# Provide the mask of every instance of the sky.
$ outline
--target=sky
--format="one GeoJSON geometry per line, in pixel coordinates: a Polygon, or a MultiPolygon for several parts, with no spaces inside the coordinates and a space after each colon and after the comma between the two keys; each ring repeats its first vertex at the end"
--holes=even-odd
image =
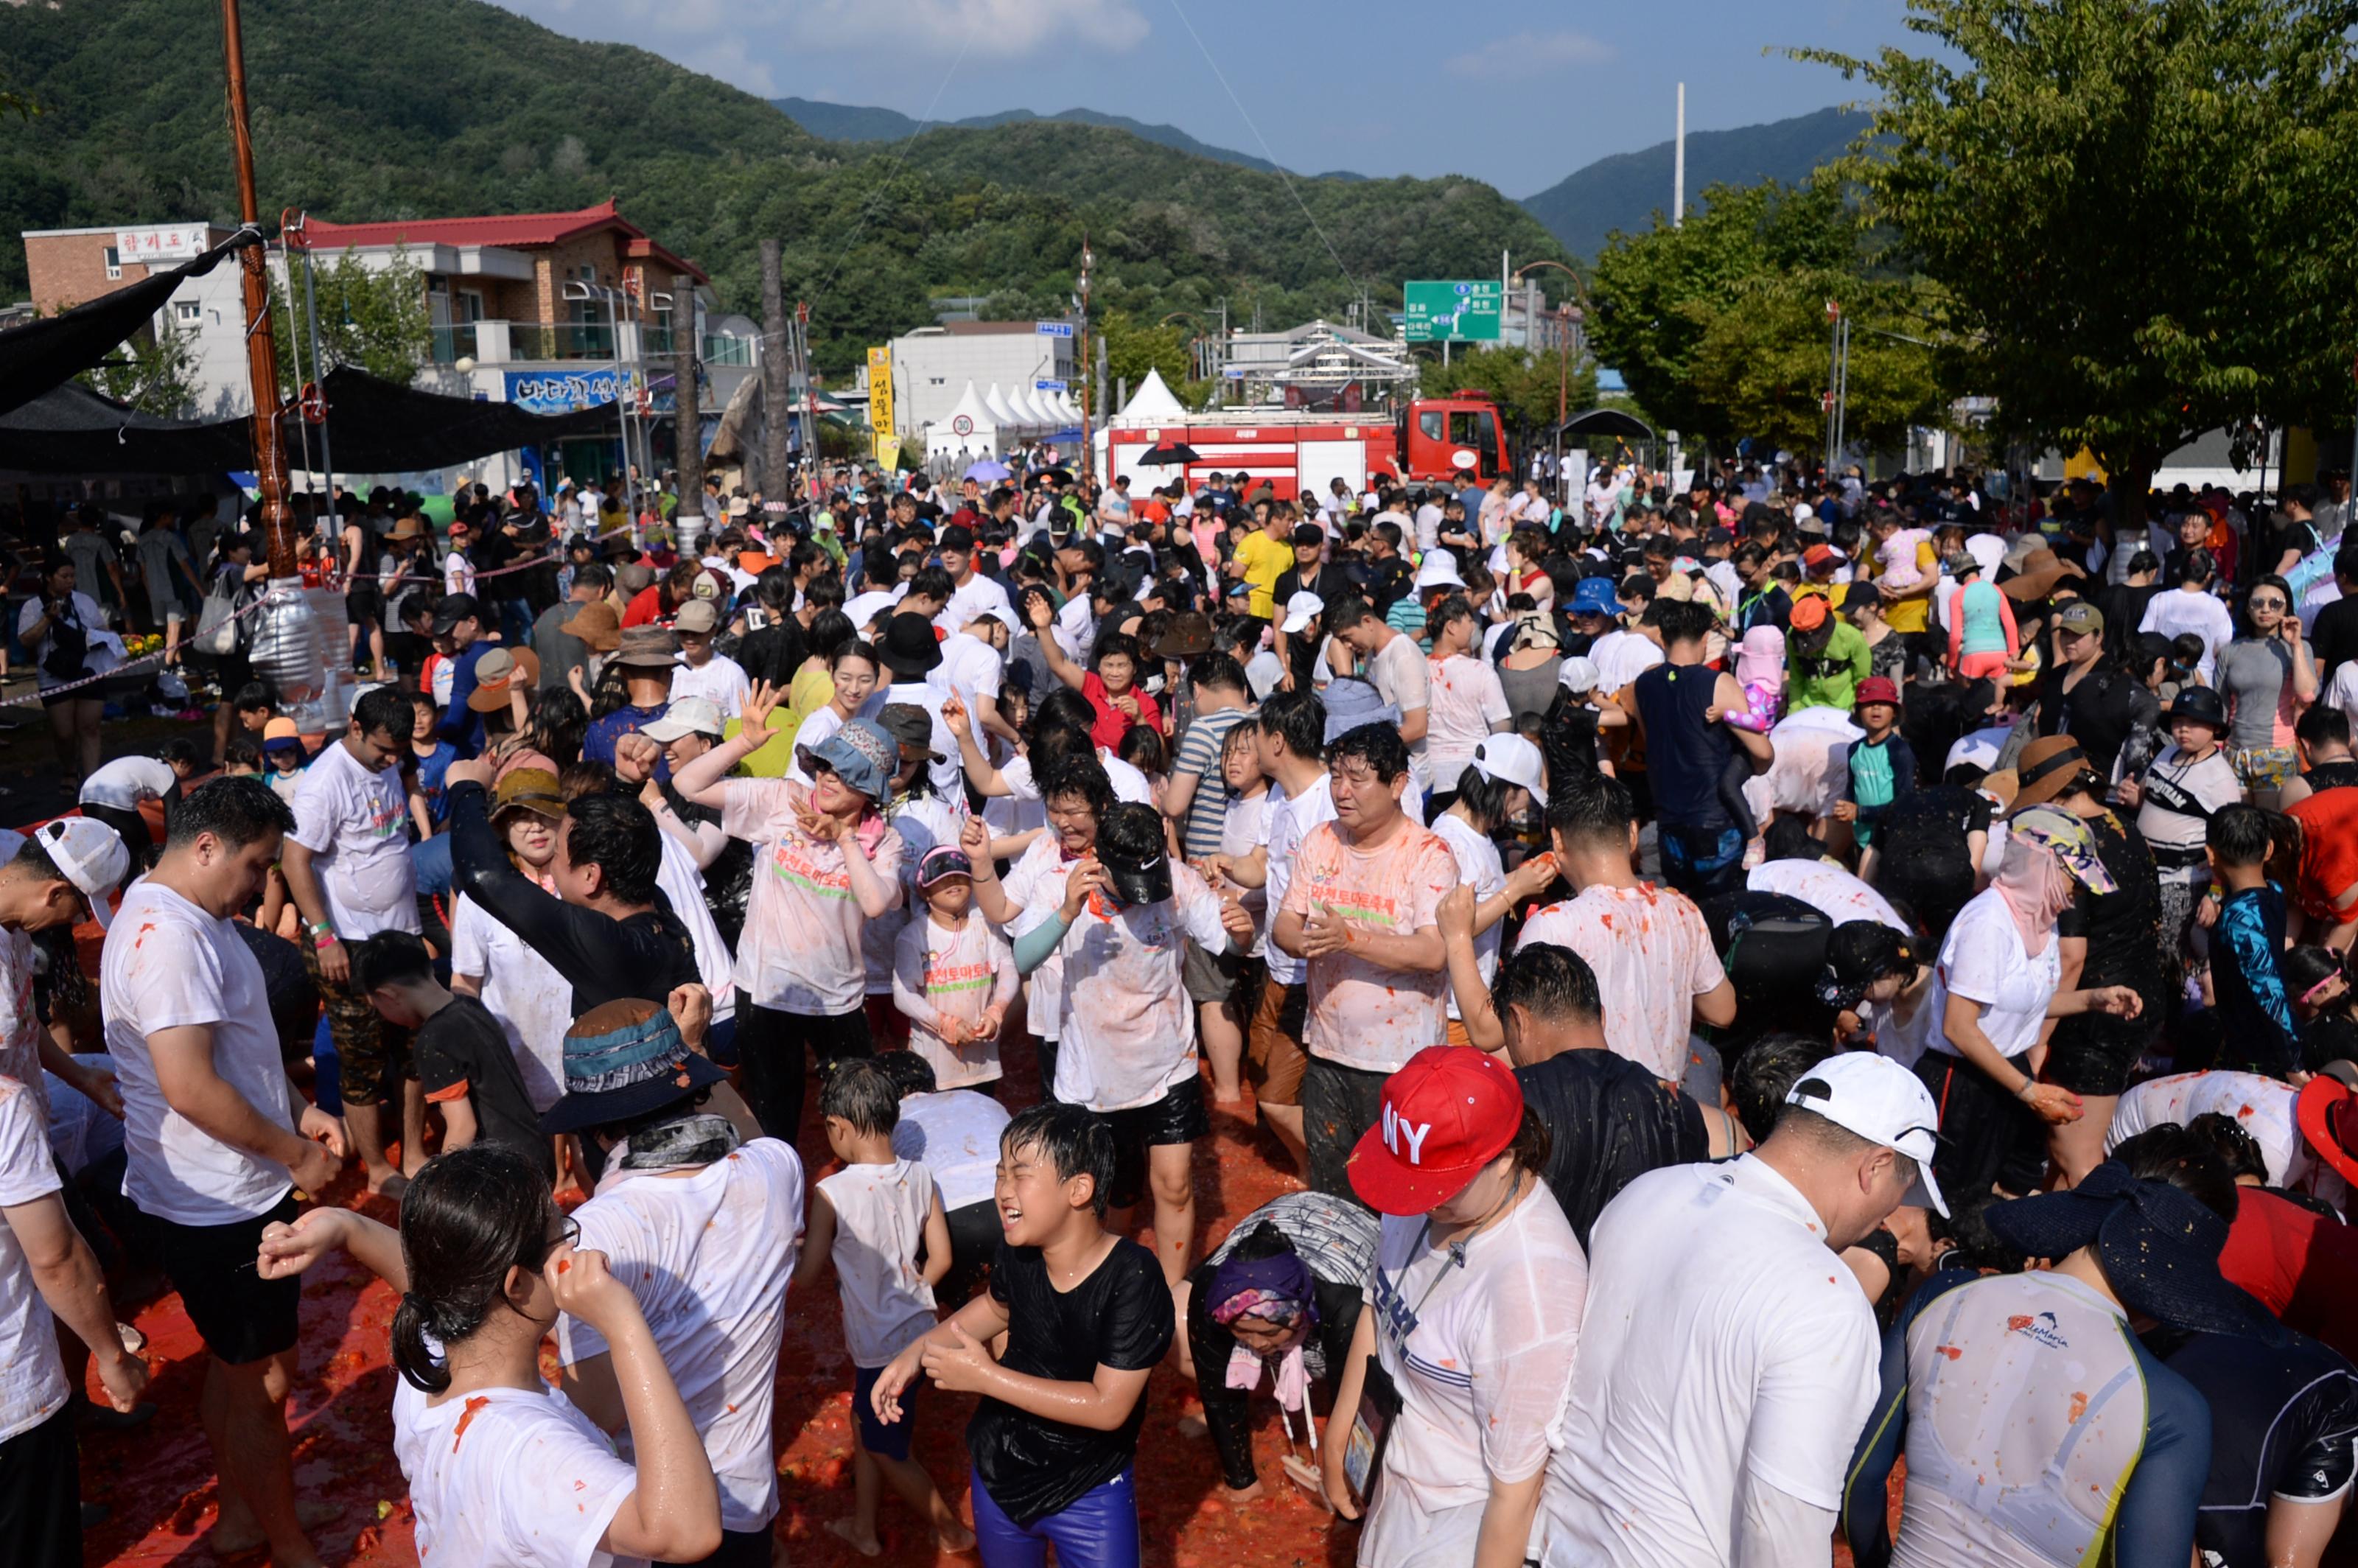
{"type": "Polygon", "coordinates": [[[1901,0],[1658,0],[1616,6],[1543,0],[496,0],[557,31],[579,38],[632,43],[755,93],[892,108],[915,118],[953,119],[1022,107],[1044,114],[1078,106],[1177,126],[1202,140],[1308,172],[1476,176],[1520,199],[1599,157],[1650,146],[1672,135],[1675,82],[1686,81],[1689,131],[1737,128],[1854,100],[1862,90],[1828,68],[1783,59],[1783,49],[1808,45],[1862,54],[1907,41],[1901,0]]]}

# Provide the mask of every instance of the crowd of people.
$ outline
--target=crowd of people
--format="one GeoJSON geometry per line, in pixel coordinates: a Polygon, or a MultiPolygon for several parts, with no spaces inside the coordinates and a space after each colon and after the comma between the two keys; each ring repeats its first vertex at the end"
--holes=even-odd
{"type": "MultiPolygon", "coordinates": [[[[216,1554],[318,1562],[288,1452],[302,1273],[341,1251],[397,1291],[389,1430],[426,1562],[768,1564],[788,1505],[866,1557],[919,1541],[1001,1568],[1139,1563],[1141,1433],[1152,1379],[1187,1380],[1228,1503],[1309,1498],[1362,1564],[1631,1565],[1879,1563],[2319,1563],[2358,1465],[2358,1245],[2343,1221],[2358,1164],[2358,555],[2347,491],[2152,495],[2135,523],[2084,481],[2035,493],[1974,473],[1866,478],[1731,461],[1680,477],[1608,462],[1553,503],[1548,473],[1289,495],[1243,474],[1098,486],[1054,469],[986,484],[838,471],[811,504],[595,487],[465,492],[444,540],[402,493],[353,497],[308,552],[344,583],[361,687],[346,721],[309,736],[223,637],[188,649],[220,694],[213,738],[85,769],[81,811],[0,841],[0,1522],[35,1568],[81,1561],[77,1428],[147,1420],[140,1344],[109,1292],[152,1263],[203,1340],[216,1554]],[[857,1433],[849,1497],[782,1495],[772,1410],[782,1334],[833,1285],[857,1433]],[[1298,1187],[1226,1226],[1196,1205],[1215,1114],[1238,1119],[1298,1187]],[[910,1438],[944,1395],[973,1396],[966,1476],[931,1474],[910,1438]],[[1274,1474],[1255,1465],[1266,1386],[1292,1452],[1274,1474]],[[75,932],[100,925],[95,1036],[75,932]]],[[[257,569],[250,524],[189,540],[171,509],[154,557],[227,604],[257,569]]],[[[35,658],[83,620],[70,554],[22,632],[35,658]]]]}

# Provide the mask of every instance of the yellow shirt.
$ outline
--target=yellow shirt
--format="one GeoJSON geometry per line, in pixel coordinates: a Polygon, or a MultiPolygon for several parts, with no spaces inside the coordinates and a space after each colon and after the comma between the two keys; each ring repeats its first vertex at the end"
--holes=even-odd
{"type": "MultiPolygon", "coordinates": [[[[1903,633],[1920,633],[1928,629],[1931,596],[1928,594],[1906,600],[1885,602],[1882,616],[1893,631],[1903,633]]],[[[1927,583],[1937,583],[1940,565],[1929,539],[1919,541],[1917,549],[1918,586],[1927,583]]],[[[1879,559],[1869,553],[1869,558],[1879,563],[1879,559]]]]}
{"type": "Polygon", "coordinates": [[[1243,568],[1244,579],[1253,586],[1247,611],[1249,615],[1263,619],[1274,619],[1273,588],[1278,578],[1293,566],[1295,556],[1291,541],[1280,541],[1262,530],[1251,534],[1238,545],[1234,557],[1243,568]]]}

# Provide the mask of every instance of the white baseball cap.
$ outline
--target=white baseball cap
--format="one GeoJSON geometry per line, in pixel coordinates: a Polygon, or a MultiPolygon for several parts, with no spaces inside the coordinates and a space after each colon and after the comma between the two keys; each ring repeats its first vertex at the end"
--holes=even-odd
{"type": "Polygon", "coordinates": [[[1946,1218],[1949,1213],[1932,1171],[1940,1115],[1930,1092],[1914,1073],[1877,1053],[1861,1051],[1830,1056],[1805,1071],[1786,1097],[1785,1104],[1802,1107],[1868,1141],[1907,1155],[1918,1164],[1918,1181],[1902,1202],[1911,1206],[1928,1206],[1946,1218]]]}
{"type": "Polygon", "coordinates": [[[1412,586],[1421,589],[1441,586],[1466,586],[1455,558],[1447,551],[1436,548],[1426,553],[1419,566],[1412,586]]]}
{"type": "Polygon", "coordinates": [[[1516,733],[1499,733],[1487,736],[1475,747],[1470,765],[1487,778],[1498,783],[1520,785],[1527,789],[1537,805],[1543,808],[1548,805],[1543,754],[1532,741],[1516,733]]]}
{"type": "Polygon", "coordinates": [[[707,698],[690,697],[670,703],[663,717],[640,728],[639,733],[659,743],[667,744],[691,733],[705,734],[717,740],[725,733],[725,721],[716,704],[707,698]]]}
{"type": "Polygon", "coordinates": [[[1585,656],[1575,656],[1564,660],[1559,669],[1559,683],[1576,695],[1591,692],[1597,687],[1599,673],[1594,661],[1585,656]]]}
{"type": "Polygon", "coordinates": [[[1299,590],[1287,601],[1285,617],[1281,629],[1290,635],[1303,631],[1313,620],[1323,614],[1325,606],[1321,597],[1314,591],[1299,590]]]}
{"type": "Polygon", "coordinates": [[[37,828],[32,836],[61,875],[84,895],[102,931],[111,927],[113,914],[109,900],[130,869],[130,856],[122,837],[112,827],[87,816],[58,818],[37,828]]]}

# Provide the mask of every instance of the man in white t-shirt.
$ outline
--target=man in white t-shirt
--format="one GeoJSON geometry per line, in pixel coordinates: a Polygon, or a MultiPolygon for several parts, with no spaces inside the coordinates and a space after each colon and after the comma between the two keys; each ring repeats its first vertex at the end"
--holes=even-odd
{"type": "Polygon", "coordinates": [[[1398,732],[1420,769],[1426,749],[1430,705],[1429,662],[1416,642],[1388,625],[1363,598],[1340,599],[1327,609],[1326,628],[1332,637],[1348,646],[1359,661],[1360,668],[1387,703],[1400,711],[1398,732]]]}
{"type": "Polygon", "coordinates": [[[43,825],[27,837],[0,828],[0,1075],[25,1084],[39,1120],[46,1128],[50,1113],[45,1071],[119,1117],[122,1108],[110,1074],[83,1064],[56,1042],[36,1009],[34,933],[71,926],[85,918],[110,919],[109,899],[131,868],[130,858],[115,831],[88,817],[61,817],[43,825]]]}
{"type": "MultiPolygon", "coordinates": [[[[1000,698],[1004,678],[1005,649],[1011,635],[1012,611],[988,605],[976,609],[965,622],[950,631],[940,642],[941,663],[925,676],[926,684],[960,699],[981,729],[1014,745],[1022,739],[1001,713],[1000,698]]],[[[957,613],[955,598],[944,619],[957,613]]]]}
{"type": "Polygon", "coordinates": [[[975,564],[975,541],[972,530],[956,524],[942,531],[936,546],[941,567],[950,577],[952,587],[947,601],[935,622],[946,633],[971,627],[978,618],[1001,611],[1011,627],[1014,625],[1013,607],[1003,584],[977,571],[975,564]]]}
{"type": "Polygon", "coordinates": [[[712,702],[724,718],[738,718],[751,685],[745,671],[734,660],[714,651],[714,640],[722,618],[712,601],[698,598],[682,604],[673,624],[680,647],[679,663],[671,676],[670,701],[674,704],[697,697],[712,702]]]}
{"type": "Polygon", "coordinates": [[[308,1104],[286,1076],[262,969],[230,917],[256,899],[295,815],[256,777],[224,777],[205,784],[182,802],[156,869],[127,890],[102,951],[101,1003],[106,1042],[125,1110],[125,1197],[154,1222],[155,1253],[211,1355],[199,1409],[219,1471],[220,1512],[209,1541],[217,1558],[269,1546],[274,1562],[306,1568],[319,1562],[297,1515],[285,1404],[295,1374],[299,1281],[261,1279],[254,1265],[264,1227],[296,1217],[295,1189],[318,1194],[334,1178],[345,1152],[336,1120],[308,1104]]]}
{"type": "MultiPolygon", "coordinates": [[[[605,1253],[611,1274],[630,1286],[704,1445],[719,1489],[723,1563],[766,1562],[779,1499],[772,1447],[772,1408],[787,1292],[805,1221],[805,1172],[793,1144],[765,1136],[741,1141],[729,1119],[708,1108],[702,1095],[722,1075],[698,1056],[690,1073],[672,1071],[687,1050],[672,1014],[648,1000],[604,1003],[576,1021],[568,1035],[567,1093],[543,1119],[546,1130],[594,1139],[606,1156],[595,1195],[573,1212],[580,1248],[605,1253]]],[[[628,1447],[624,1402],[606,1339],[587,1322],[567,1315],[557,1324],[562,1391],[572,1403],[628,1447]]]]}
{"type": "Polygon", "coordinates": [[[109,1401],[118,1411],[132,1411],[148,1379],[146,1365],[124,1350],[101,1267],[68,1216],[41,1110],[26,1084],[0,1074],[0,1519],[8,1521],[8,1562],[34,1568],[64,1568],[82,1563],[76,1424],[55,1325],[59,1322],[93,1350],[109,1401]]]}
{"type": "Polygon", "coordinates": [[[1869,1053],[1850,1053],[1818,1063],[1793,1086],[1773,1133],[1755,1152],[1728,1163],[1667,1166],[1638,1177],[1607,1205],[1592,1229],[1583,1340],[1544,1487],[1538,1530],[1547,1568],[1694,1568],[1737,1564],[1826,1565],[1846,1468],[1878,1389],[1879,1342],[1871,1304],[1838,1255],[1905,1202],[1947,1211],[1930,1173],[1937,1115],[1929,1092],[1902,1066],[1869,1053]]]}
{"type": "Polygon", "coordinates": [[[351,946],[384,931],[421,932],[400,762],[410,758],[415,709],[406,693],[383,687],[360,697],[344,736],[327,747],[303,773],[293,798],[297,827],[287,838],[284,870],[290,894],[306,925],[301,943],[312,979],[320,992],[338,1054],[346,1124],[365,1166],[370,1192],[395,1197],[423,1162],[424,1100],[411,1059],[411,1031],[388,1022],[350,984],[351,946]],[[388,1097],[399,1099],[403,1171],[387,1161],[379,1106],[388,1097]]]}
{"type": "Polygon", "coordinates": [[[1699,909],[1681,892],[1640,881],[1632,871],[1639,828],[1628,787],[1618,780],[1604,776],[1581,788],[1561,788],[1552,795],[1547,815],[1557,868],[1575,891],[1575,898],[1541,908],[1524,924],[1517,947],[1547,942],[1568,947],[1587,962],[1598,979],[1609,1048],[1651,1070],[1663,1082],[1675,1087],[1685,1080],[1693,1020],[1722,1028],[1735,1020],[1736,1000],[1699,909]]]}

